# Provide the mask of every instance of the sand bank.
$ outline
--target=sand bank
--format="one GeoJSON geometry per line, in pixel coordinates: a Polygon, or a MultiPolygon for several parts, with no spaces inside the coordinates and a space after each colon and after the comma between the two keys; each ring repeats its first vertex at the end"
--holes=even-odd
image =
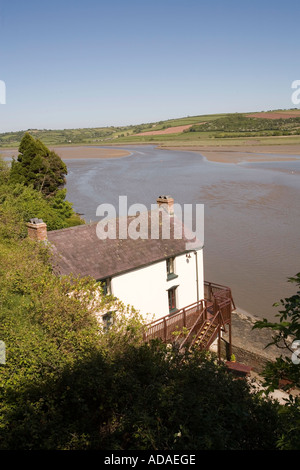
{"type": "MultiPolygon", "coordinates": [[[[300,144],[292,145],[248,145],[219,147],[217,146],[164,146],[162,145],[157,148],[168,150],[187,151],[198,152],[210,161],[224,163],[283,161],[288,161],[299,160],[300,156],[300,144]]],[[[90,146],[74,146],[70,147],[66,146],[54,147],[49,148],[55,151],[63,160],[72,159],[77,159],[96,158],[103,159],[118,158],[131,155],[131,151],[126,151],[126,145],[122,146],[119,143],[120,148],[109,148],[90,146]]],[[[0,149],[0,155],[7,157],[18,156],[18,149],[0,149]]],[[[135,146],[138,148],[141,144],[131,144],[131,147],[135,146]]],[[[147,146],[147,143],[142,144],[147,146]]]]}
{"type": "Polygon", "coordinates": [[[276,161],[289,161],[298,160],[300,157],[300,145],[272,145],[264,146],[252,145],[250,146],[245,146],[219,147],[215,146],[207,147],[198,146],[164,147],[160,147],[160,148],[169,150],[192,151],[201,153],[207,160],[216,162],[227,163],[251,162],[276,161]]]}
{"type": "Polygon", "coordinates": [[[90,146],[79,146],[77,147],[56,147],[50,148],[56,152],[63,160],[68,159],[98,158],[103,159],[117,158],[127,156],[132,152],[121,149],[105,148],[94,147],[90,146]]]}
{"type": "MultiPolygon", "coordinates": [[[[104,159],[117,158],[127,156],[132,153],[123,149],[103,148],[89,146],[59,147],[53,147],[49,146],[50,150],[54,151],[60,156],[62,160],[73,159],[80,159],[95,158],[104,159]]],[[[18,149],[0,149],[0,154],[5,157],[13,157],[18,155],[18,149]]]]}

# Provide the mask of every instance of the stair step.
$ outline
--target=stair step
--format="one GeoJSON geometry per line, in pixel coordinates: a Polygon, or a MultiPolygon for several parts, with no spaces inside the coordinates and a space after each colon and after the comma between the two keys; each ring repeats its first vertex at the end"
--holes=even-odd
{"type": "Polygon", "coordinates": [[[198,337],[194,344],[196,344],[200,346],[205,347],[207,343],[208,343],[215,331],[217,326],[216,324],[210,322],[206,322],[205,326],[203,326],[203,327],[198,335],[198,337]]]}
{"type": "Polygon", "coordinates": [[[196,321],[192,327],[191,327],[189,332],[187,336],[181,342],[180,348],[185,346],[186,344],[191,346],[196,345],[201,349],[205,349],[212,340],[213,335],[215,335],[218,324],[206,318],[201,325],[196,321]]]}

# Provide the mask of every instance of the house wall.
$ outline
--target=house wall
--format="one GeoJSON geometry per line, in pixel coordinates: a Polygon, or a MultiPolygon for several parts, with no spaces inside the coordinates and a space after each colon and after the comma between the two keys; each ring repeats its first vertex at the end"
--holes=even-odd
{"type": "MultiPolygon", "coordinates": [[[[178,286],[176,290],[176,304],[178,309],[182,308],[197,301],[196,266],[196,255],[192,252],[189,259],[185,254],[175,257],[175,274],[178,276],[167,281],[166,261],[162,261],[112,278],[111,283],[112,294],[125,303],[133,306],[145,316],[149,315],[149,321],[169,314],[168,295],[168,289],[174,286],[178,286]]],[[[203,258],[203,250],[197,251],[198,265],[198,275],[199,297],[200,301],[204,297],[203,258]]]]}

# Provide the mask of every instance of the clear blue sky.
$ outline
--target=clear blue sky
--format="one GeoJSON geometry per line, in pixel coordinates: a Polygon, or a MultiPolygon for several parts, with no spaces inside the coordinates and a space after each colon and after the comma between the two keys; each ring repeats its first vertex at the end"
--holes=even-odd
{"type": "Polygon", "coordinates": [[[6,83],[6,105],[0,104],[0,132],[13,130],[88,127],[134,124],[184,116],[225,112],[251,111],[295,107],[291,101],[291,83],[300,78],[299,34],[300,30],[300,0],[271,1],[261,0],[244,1],[228,0],[154,0],[147,2],[132,0],[59,0],[44,1],[38,0],[0,0],[0,79],[6,83]]]}

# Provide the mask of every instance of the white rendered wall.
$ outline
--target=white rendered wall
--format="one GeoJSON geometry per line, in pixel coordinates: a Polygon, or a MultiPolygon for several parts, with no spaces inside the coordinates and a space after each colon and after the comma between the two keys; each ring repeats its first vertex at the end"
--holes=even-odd
{"type": "MultiPolygon", "coordinates": [[[[153,318],[159,318],[169,314],[168,297],[168,289],[174,286],[178,286],[176,292],[176,304],[178,309],[182,308],[197,301],[196,264],[196,255],[191,251],[190,258],[186,258],[186,254],[175,257],[175,273],[177,277],[173,279],[167,280],[166,261],[162,261],[112,278],[111,283],[112,294],[126,304],[134,307],[138,310],[151,321],[153,318]]],[[[198,278],[199,300],[203,299],[204,295],[203,262],[203,250],[197,251],[198,265],[198,278]]]]}
{"type": "MultiPolygon", "coordinates": [[[[177,307],[182,308],[191,304],[197,301],[197,287],[199,300],[204,299],[204,285],[203,262],[203,250],[200,250],[195,253],[197,253],[197,264],[196,261],[196,256],[194,252],[190,253],[190,258],[187,258],[185,254],[175,258],[175,271],[178,276],[176,284],[180,284],[177,290],[177,307]],[[197,283],[196,266],[198,265],[198,286],[197,283]]],[[[169,281],[170,284],[173,281],[169,281]]]]}

